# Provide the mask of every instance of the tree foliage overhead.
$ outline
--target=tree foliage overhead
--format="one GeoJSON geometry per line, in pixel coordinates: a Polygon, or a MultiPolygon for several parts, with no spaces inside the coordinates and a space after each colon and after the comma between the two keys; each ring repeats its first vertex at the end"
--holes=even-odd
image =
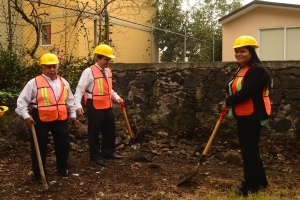
{"type": "Polygon", "coordinates": [[[222,61],[222,28],[218,21],[218,19],[241,7],[241,0],[200,0],[195,3],[189,8],[184,10],[182,7],[182,0],[157,0],[155,5],[157,10],[156,22],[156,26],[160,31],[155,31],[155,35],[159,49],[162,50],[161,62],[182,62],[184,54],[188,57],[189,62],[210,61],[222,61]],[[174,32],[173,34],[165,31],[161,31],[162,29],[174,32]],[[186,50],[184,53],[184,47],[185,46],[186,50]],[[186,37],[186,44],[184,41],[186,37]]]}

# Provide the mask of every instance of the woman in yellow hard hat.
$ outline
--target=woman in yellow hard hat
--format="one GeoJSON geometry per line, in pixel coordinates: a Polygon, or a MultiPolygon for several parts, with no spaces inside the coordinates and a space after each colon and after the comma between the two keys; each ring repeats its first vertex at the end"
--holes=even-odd
{"type": "Polygon", "coordinates": [[[271,112],[271,106],[269,96],[270,83],[271,83],[270,75],[268,71],[262,64],[255,51],[259,46],[254,38],[250,36],[240,36],[235,41],[233,46],[235,54],[235,57],[238,63],[238,67],[235,73],[230,80],[228,84],[228,95],[222,108],[229,110],[229,116],[234,116],[237,121],[237,126],[238,138],[241,150],[244,167],[244,179],[240,187],[235,190],[236,194],[246,196],[250,193],[257,193],[261,187],[266,188],[268,183],[262,161],[261,162],[259,147],[259,143],[262,126],[266,124],[271,112]]]}

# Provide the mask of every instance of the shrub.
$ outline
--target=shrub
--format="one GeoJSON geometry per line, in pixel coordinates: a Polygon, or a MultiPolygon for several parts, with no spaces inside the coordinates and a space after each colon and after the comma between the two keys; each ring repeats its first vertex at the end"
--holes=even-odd
{"type": "MultiPolygon", "coordinates": [[[[25,85],[29,80],[41,74],[40,66],[37,61],[30,64],[24,61],[23,56],[19,56],[11,52],[3,50],[0,45],[0,67],[1,71],[0,76],[0,102],[5,103],[8,98],[13,98],[18,96],[25,85]]],[[[93,59],[89,57],[85,58],[73,58],[72,56],[68,57],[66,56],[63,61],[60,65],[59,75],[65,78],[70,84],[71,90],[75,92],[76,87],[82,72],[85,68],[94,63],[93,59]]]]}

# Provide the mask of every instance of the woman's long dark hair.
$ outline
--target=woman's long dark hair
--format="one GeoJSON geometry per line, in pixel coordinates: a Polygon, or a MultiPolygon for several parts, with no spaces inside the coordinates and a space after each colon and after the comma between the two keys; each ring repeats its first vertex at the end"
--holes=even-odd
{"type": "Polygon", "coordinates": [[[271,87],[271,79],[269,71],[263,66],[261,62],[256,53],[255,49],[251,46],[245,46],[245,48],[247,48],[252,56],[251,57],[248,63],[248,66],[253,66],[253,64],[258,64],[262,66],[265,70],[266,74],[267,72],[266,76],[265,87],[266,89],[270,89],[271,87]]]}

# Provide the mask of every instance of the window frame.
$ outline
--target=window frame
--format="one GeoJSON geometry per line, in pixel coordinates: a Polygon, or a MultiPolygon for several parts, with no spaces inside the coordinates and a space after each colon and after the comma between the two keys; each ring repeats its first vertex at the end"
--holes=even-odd
{"type": "Polygon", "coordinates": [[[52,39],[51,35],[52,31],[51,30],[52,28],[51,23],[45,23],[41,25],[41,29],[40,34],[41,34],[40,39],[40,45],[43,46],[51,46],[52,44],[52,39]],[[45,31],[47,34],[46,36],[44,33],[45,31]]]}

